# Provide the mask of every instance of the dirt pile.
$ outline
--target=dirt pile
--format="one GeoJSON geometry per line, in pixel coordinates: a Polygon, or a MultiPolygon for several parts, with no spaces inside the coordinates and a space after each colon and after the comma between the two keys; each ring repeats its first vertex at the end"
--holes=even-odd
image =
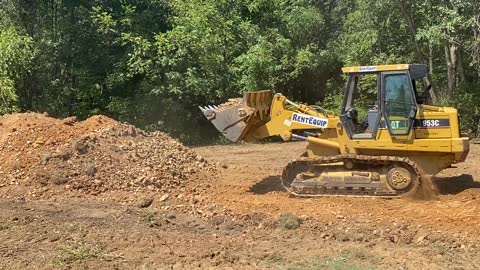
{"type": "Polygon", "coordinates": [[[0,190],[17,192],[23,190],[33,197],[40,197],[57,192],[74,191],[94,195],[114,190],[127,191],[159,191],[166,193],[183,188],[188,178],[198,173],[215,171],[215,167],[191,150],[161,132],[145,132],[130,125],[117,122],[105,116],[95,116],[78,123],[75,118],[59,120],[40,114],[29,113],[0,116],[0,186],[0,190]]]}
{"type": "Polygon", "coordinates": [[[230,99],[226,102],[221,104],[218,106],[220,109],[224,109],[240,104],[242,102],[242,98],[234,98],[230,99]]]}

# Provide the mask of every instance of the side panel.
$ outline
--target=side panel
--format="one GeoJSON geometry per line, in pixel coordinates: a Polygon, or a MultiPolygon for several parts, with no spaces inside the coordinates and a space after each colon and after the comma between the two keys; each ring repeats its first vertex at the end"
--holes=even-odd
{"type": "Polygon", "coordinates": [[[440,111],[426,111],[423,106],[419,106],[419,110],[417,114],[417,120],[415,126],[416,138],[459,138],[460,135],[457,110],[455,108],[445,107],[436,107],[440,111]]]}

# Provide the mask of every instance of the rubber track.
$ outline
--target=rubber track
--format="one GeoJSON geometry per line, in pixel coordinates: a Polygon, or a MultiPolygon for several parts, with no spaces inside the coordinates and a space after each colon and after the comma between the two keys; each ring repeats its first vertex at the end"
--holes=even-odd
{"type": "MultiPolygon", "coordinates": [[[[406,157],[390,156],[375,156],[351,154],[345,154],[343,155],[329,156],[313,158],[304,157],[290,161],[284,169],[282,175],[282,186],[292,195],[298,197],[327,197],[338,196],[361,197],[365,197],[369,198],[373,197],[388,198],[399,198],[413,191],[420,186],[421,174],[415,162],[406,157]],[[370,165],[388,165],[394,163],[402,163],[408,166],[414,170],[418,178],[413,180],[417,182],[414,188],[403,192],[395,191],[391,193],[380,192],[376,189],[356,191],[352,189],[347,190],[338,188],[334,193],[330,193],[302,194],[292,191],[289,187],[284,184],[284,179],[288,178],[288,170],[291,169],[300,163],[307,164],[329,164],[342,162],[351,161],[354,163],[360,163],[370,165]]],[[[369,188],[367,185],[363,188],[369,188]]]]}

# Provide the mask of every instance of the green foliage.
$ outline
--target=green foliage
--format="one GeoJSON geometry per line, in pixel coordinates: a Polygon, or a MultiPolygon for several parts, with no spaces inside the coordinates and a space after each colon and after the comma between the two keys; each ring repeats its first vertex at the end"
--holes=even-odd
{"type": "Polygon", "coordinates": [[[12,27],[7,27],[7,28],[0,30],[0,114],[10,113],[18,111],[18,96],[16,90],[17,84],[27,72],[29,72],[31,61],[33,56],[32,41],[30,37],[21,35],[12,27]]]}
{"type": "MultiPolygon", "coordinates": [[[[462,127],[474,134],[478,131],[477,105],[480,94],[475,91],[480,81],[480,26],[479,4],[474,1],[405,1],[343,0],[339,1],[285,0],[197,0],[51,1],[33,1],[5,0],[0,10],[0,113],[19,111],[48,111],[50,115],[62,117],[73,114],[83,119],[95,114],[103,114],[150,129],[161,129],[188,143],[206,143],[218,140],[218,133],[198,110],[197,106],[222,103],[247,91],[269,89],[286,94],[290,99],[339,111],[345,80],[340,71],[341,66],[422,62],[431,63],[430,78],[434,84],[434,92],[441,97],[441,103],[461,106],[462,127]],[[453,62],[446,61],[447,55],[453,55],[453,62]]],[[[366,106],[371,92],[367,82],[360,95],[360,102],[366,106]]]]}
{"type": "Polygon", "coordinates": [[[458,112],[460,116],[460,122],[461,130],[466,133],[471,137],[477,137],[480,133],[480,95],[478,95],[477,90],[480,86],[477,82],[472,84],[465,84],[460,87],[457,94],[454,98],[449,97],[445,95],[440,96],[440,102],[445,105],[457,108],[458,112]]]}
{"type": "Polygon", "coordinates": [[[75,262],[79,261],[86,260],[93,258],[97,258],[103,256],[96,250],[90,248],[83,244],[79,244],[75,243],[75,244],[71,246],[67,246],[62,248],[61,252],[53,262],[54,265],[64,266],[68,266],[75,262]]]}
{"type": "Polygon", "coordinates": [[[338,54],[346,65],[374,65],[402,63],[410,63],[414,62],[414,49],[409,42],[407,27],[405,21],[401,19],[401,15],[395,1],[355,0],[356,8],[346,16],[346,20],[343,26],[341,34],[336,42],[338,45],[338,54]],[[403,43],[398,41],[403,39],[403,43]]]}
{"type": "Polygon", "coordinates": [[[302,222],[302,220],[297,216],[291,213],[283,213],[279,216],[278,221],[278,223],[280,226],[281,227],[289,230],[293,230],[299,228],[302,222]]]}

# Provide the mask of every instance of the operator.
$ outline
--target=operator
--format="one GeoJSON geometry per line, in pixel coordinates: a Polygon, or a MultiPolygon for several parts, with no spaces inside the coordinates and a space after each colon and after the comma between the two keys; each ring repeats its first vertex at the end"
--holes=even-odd
{"type": "MultiPolygon", "coordinates": [[[[369,126],[368,117],[368,111],[367,114],[363,120],[361,124],[361,126],[364,130],[364,132],[368,130],[369,126]]],[[[378,111],[378,102],[375,102],[375,103],[369,111],[373,110],[374,111],[378,111]]]]}

